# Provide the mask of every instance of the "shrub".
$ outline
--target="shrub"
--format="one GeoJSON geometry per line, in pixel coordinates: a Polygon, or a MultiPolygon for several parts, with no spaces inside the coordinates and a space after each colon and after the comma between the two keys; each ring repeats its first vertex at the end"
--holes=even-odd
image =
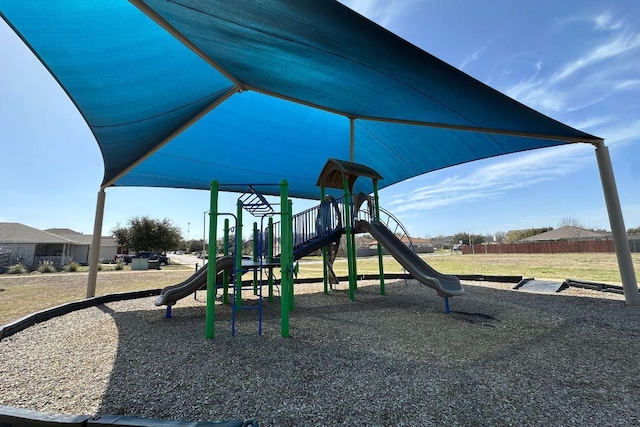
{"type": "Polygon", "coordinates": [[[56,269],[52,262],[48,261],[44,261],[39,264],[39,265],[37,269],[38,272],[43,273],[53,273],[58,271],[56,269]]]}
{"type": "Polygon", "coordinates": [[[79,263],[75,262],[71,262],[71,263],[64,267],[64,271],[71,272],[77,272],[80,266],[79,263]]]}
{"type": "Polygon", "coordinates": [[[99,263],[98,266],[97,270],[100,271],[104,270],[103,269],[102,264],[99,263]]]}
{"type": "Polygon", "coordinates": [[[122,270],[124,269],[124,265],[122,261],[116,263],[114,269],[117,270],[122,270]]]}
{"type": "Polygon", "coordinates": [[[23,264],[19,263],[17,265],[11,266],[7,268],[7,273],[10,274],[24,274],[28,273],[28,270],[23,264]]]}

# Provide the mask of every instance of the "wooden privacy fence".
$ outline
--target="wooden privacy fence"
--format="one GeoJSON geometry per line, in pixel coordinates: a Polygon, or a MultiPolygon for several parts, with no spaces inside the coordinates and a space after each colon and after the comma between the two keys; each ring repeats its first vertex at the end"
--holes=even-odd
{"type": "MultiPolygon", "coordinates": [[[[563,240],[559,241],[530,242],[524,243],[498,244],[490,244],[464,245],[462,248],[462,254],[481,254],[522,253],[533,254],[538,253],[542,254],[565,253],[615,253],[614,240],[608,239],[606,240],[597,240],[567,241],[563,240]]],[[[630,248],[632,252],[640,252],[640,240],[629,240],[630,248]]]]}

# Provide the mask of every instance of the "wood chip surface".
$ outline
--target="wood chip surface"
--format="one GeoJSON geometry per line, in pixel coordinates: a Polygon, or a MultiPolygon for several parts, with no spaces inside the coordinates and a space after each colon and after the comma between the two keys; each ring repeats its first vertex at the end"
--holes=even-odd
{"type": "MultiPolygon", "coordinates": [[[[205,291],[181,301],[173,308],[173,319],[164,319],[164,309],[153,306],[153,298],[117,302],[74,312],[32,327],[0,342],[0,405],[71,415],[114,414],[177,420],[256,419],[261,426],[342,425],[385,426],[448,425],[516,426],[529,425],[638,425],[640,421],[640,308],[626,306],[622,295],[574,289],[551,295],[514,291],[511,284],[464,282],[466,295],[450,299],[452,314],[444,314],[444,302],[430,289],[414,281],[388,281],[386,296],[381,296],[376,282],[360,282],[356,301],[349,301],[346,282],[328,295],[322,294],[320,284],[296,285],[295,310],[291,314],[290,338],[280,337],[280,301],[264,304],[263,336],[257,336],[257,310],[247,310],[239,313],[235,338],[231,337],[231,306],[216,304],[216,339],[204,340],[205,291]]],[[[256,303],[249,291],[244,294],[246,304],[256,303]]]]}

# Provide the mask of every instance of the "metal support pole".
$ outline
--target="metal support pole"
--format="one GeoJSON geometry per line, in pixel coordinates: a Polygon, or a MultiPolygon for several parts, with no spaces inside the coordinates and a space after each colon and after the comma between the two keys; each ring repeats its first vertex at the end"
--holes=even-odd
{"type": "MultiPolygon", "coordinates": [[[[327,247],[323,246],[321,250],[323,263],[323,276],[324,294],[328,294],[328,268],[327,261],[328,263],[327,254],[327,247]]],[[[321,188],[321,205],[324,201],[326,192],[324,185],[321,188]]],[[[322,211],[322,208],[319,210],[322,211]]]]}
{"type": "Polygon", "coordinates": [[[215,334],[214,330],[215,320],[216,274],[217,270],[216,261],[217,222],[218,214],[218,202],[219,182],[215,180],[210,183],[210,207],[209,230],[209,242],[215,242],[209,245],[208,258],[207,283],[207,302],[205,322],[205,339],[213,339],[215,334]]]}
{"type": "MultiPolygon", "coordinates": [[[[380,292],[382,296],[386,294],[385,288],[384,273],[383,255],[382,246],[378,242],[377,247],[379,265],[380,285],[380,292]]],[[[380,214],[379,204],[378,185],[377,180],[373,181],[374,194],[375,216],[375,220],[379,222],[380,214]]]]}
{"type": "Polygon", "coordinates": [[[242,200],[238,199],[237,204],[237,222],[235,230],[235,242],[234,246],[235,264],[234,272],[235,294],[235,309],[240,309],[242,306],[242,243],[242,230],[243,226],[242,217],[243,204],[242,200]]]}
{"type": "Polygon", "coordinates": [[[356,276],[354,262],[354,257],[352,256],[353,248],[351,208],[351,198],[348,183],[348,178],[343,178],[344,194],[344,204],[345,226],[346,239],[349,282],[349,296],[351,300],[355,300],[356,280],[356,276]]]}
{"type": "Polygon", "coordinates": [[[268,221],[268,230],[267,253],[267,261],[270,266],[268,270],[269,274],[268,283],[268,293],[269,291],[268,300],[269,302],[273,302],[273,284],[274,286],[272,263],[273,265],[273,246],[274,242],[273,229],[274,231],[273,222],[273,218],[269,216],[268,221]]]}
{"type": "MultiPolygon", "coordinates": [[[[258,260],[258,226],[257,222],[253,222],[253,249],[252,261],[257,264],[258,260]]],[[[253,291],[254,295],[258,295],[258,279],[257,275],[258,273],[257,268],[253,268],[253,291]]]]}
{"type": "Polygon", "coordinates": [[[292,280],[292,272],[293,256],[292,215],[290,211],[290,206],[288,202],[288,184],[286,180],[282,180],[280,186],[281,208],[281,257],[280,255],[281,263],[281,337],[289,337],[289,316],[290,304],[289,299],[290,293],[289,291],[292,280]]]}
{"type": "Polygon", "coordinates": [[[91,298],[95,296],[99,259],[102,229],[106,194],[104,188],[101,188],[98,194],[97,200],[93,234],[89,260],[89,270],[86,294],[86,298],[91,298]]]}
{"type": "MultiPolygon", "coordinates": [[[[228,304],[229,282],[229,273],[226,268],[223,272],[223,284],[222,282],[223,290],[223,296],[222,300],[223,304],[228,304]]],[[[223,250],[223,254],[228,257],[229,253],[229,220],[230,219],[226,218],[224,224],[224,231],[223,250]]]]}
{"type": "MultiPolygon", "coordinates": [[[[294,290],[294,274],[295,274],[297,278],[297,273],[294,273],[294,265],[293,248],[293,234],[289,233],[291,236],[291,241],[289,250],[290,254],[290,270],[289,274],[290,278],[289,285],[289,293],[290,291],[289,299],[289,303],[290,311],[293,311],[295,309],[294,290]]],[[[288,201],[288,212],[291,218],[290,223],[290,230],[293,230],[292,213],[293,210],[292,205],[292,201],[290,198],[288,201]]]]}
{"type": "Polygon", "coordinates": [[[595,151],[602,184],[617,257],[626,303],[628,305],[640,305],[640,294],[639,292],[624,222],[609,152],[603,142],[596,145],[595,151]]]}

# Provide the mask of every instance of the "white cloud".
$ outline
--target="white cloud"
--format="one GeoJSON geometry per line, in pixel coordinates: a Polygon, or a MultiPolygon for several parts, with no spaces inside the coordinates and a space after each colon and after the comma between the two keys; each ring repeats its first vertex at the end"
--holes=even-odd
{"type": "Polygon", "coordinates": [[[578,71],[586,67],[597,63],[601,61],[621,55],[630,50],[640,47],[640,34],[633,34],[631,35],[620,35],[602,44],[595,47],[586,54],[578,58],[571,61],[567,64],[557,73],[551,78],[551,82],[556,82],[568,78],[578,71]]]}
{"type": "Polygon", "coordinates": [[[459,65],[459,69],[463,70],[466,66],[480,58],[480,56],[484,50],[485,48],[484,46],[482,49],[474,51],[473,54],[464,58],[460,66],[459,65]]]}
{"type": "Polygon", "coordinates": [[[605,12],[590,19],[595,24],[595,30],[615,30],[621,28],[622,24],[618,21],[614,22],[612,17],[609,12],[605,12]]]}
{"type": "Polygon", "coordinates": [[[566,95],[560,91],[555,89],[550,85],[546,84],[543,80],[537,79],[525,79],[507,88],[505,92],[507,95],[535,109],[541,110],[544,112],[556,112],[566,109],[566,95]]]}
{"type": "Polygon", "coordinates": [[[611,122],[615,117],[594,117],[589,119],[581,121],[576,122],[568,121],[567,124],[568,124],[576,129],[583,130],[593,129],[597,129],[606,124],[611,122]]]}
{"type": "Polygon", "coordinates": [[[634,141],[640,141],[640,119],[632,121],[624,125],[617,124],[608,129],[601,129],[599,132],[604,139],[607,145],[611,145],[624,143],[634,141]]]}
{"type": "Polygon", "coordinates": [[[564,146],[549,148],[520,154],[497,161],[493,159],[490,164],[478,168],[463,176],[452,176],[433,184],[424,185],[404,194],[397,194],[388,202],[388,206],[393,206],[393,212],[399,214],[412,211],[429,210],[449,205],[457,205],[500,196],[510,191],[524,188],[540,183],[556,179],[580,169],[592,159],[592,152],[585,148],[584,144],[572,144],[564,146]]]}
{"type": "Polygon", "coordinates": [[[615,86],[616,89],[621,90],[633,89],[640,88],[640,80],[625,80],[617,83],[615,86]]]}
{"type": "Polygon", "coordinates": [[[417,3],[417,0],[340,0],[340,2],[364,16],[373,21],[386,28],[392,23],[397,21],[413,4],[417,3]]]}

